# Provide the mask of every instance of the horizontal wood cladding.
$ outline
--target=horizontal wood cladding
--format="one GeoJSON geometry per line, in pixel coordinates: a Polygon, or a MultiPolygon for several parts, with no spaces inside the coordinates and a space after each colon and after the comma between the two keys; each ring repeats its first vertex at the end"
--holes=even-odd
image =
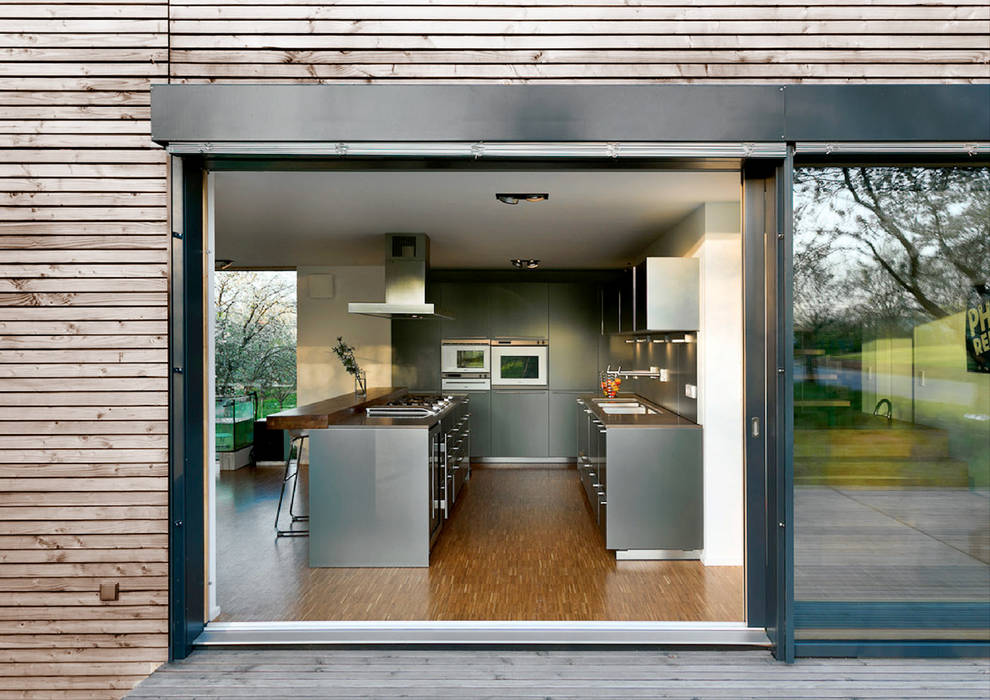
{"type": "Polygon", "coordinates": [[[167,657],[167,375],[167,271],[169,246],[165,152],[150,141],[150,84],[168,80],[168,4],[149,2],[25,3],[0,1],[0,697],[63,697],[118,698],[167,657]],[[119,600],[99,601],[100,583],[118,582],[119,600]]]}
{"type": "Polygon", "coordinates": [[[177,83],[225,82],[323,83],[430,82],[520,83],[533,81],[592,83],[625,82],[984,82],[990,79],[990,6],[974,1],[943,3],[903,0],[874,2],[767,0],[687,2],[673,0],[505,2],[490,0],[444,0],[435,3],[374,1],[323,4],[310,0],[292,2],[177,0],[170,5],[170,77],[177,83]]]}
{"type": "Polygon", "coordinates": [[[543,0],[528,2],[485,0],[292,0],[180,0],[172,3],[143,0],[0,0],[0,698],[119,698],[165,658],[167,641],[168,249],[166,153],[150,142],[150,85],[157,83],[405,83],[908,82],[987,82],[990,56],[990,12],[985,0],[704,0],[543,0]],[[120,583],[120,600],[100,603],[96,592],[105,580],[120,583]]]}

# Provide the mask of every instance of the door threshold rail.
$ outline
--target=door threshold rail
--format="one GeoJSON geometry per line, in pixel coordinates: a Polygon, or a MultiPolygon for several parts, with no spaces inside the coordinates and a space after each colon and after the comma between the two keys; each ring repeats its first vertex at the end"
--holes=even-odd
{"type": "Polygon", "coordinates": [[[524,622],[432,621],[296,621],[292,622],[221,622],[208,624],[194,642],[194,646],[386,644],[409,644],[610,645],[683,645],[768,647],[772,645],[764,629],[749,627],[743,622],[524,622]]]}

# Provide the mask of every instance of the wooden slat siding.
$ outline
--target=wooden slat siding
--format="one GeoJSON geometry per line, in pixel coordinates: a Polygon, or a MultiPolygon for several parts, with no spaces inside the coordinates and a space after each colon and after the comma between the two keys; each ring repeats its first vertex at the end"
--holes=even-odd
{"type": "Polygon", "coordinates": [[[149,86],[153,81],[253,83],[476,82],[970,82],[987,80],[990,18],[985,0],[746,0],[534,0],[530,3],[490,0],[346,0],[342,2],[253,0],[154,2],[147,0],[0,1],[0,533],[0,697],[118,698],[164,658],[166,641],[167,445],[166,269],[167,251],[165,153],[149,142],[149,86]],[[107,578],[121,582],[121,601],[101,605],[95,590],[107,578]]]}
{"type": "Polygon", "coordinates": [[[849,0],[707,0],[699,4],[677,0],[550,0],[524,3],[493,0],[392,1],[374,0],[326,4],[311,0],[277,3],[265,0],[174,0],[170,6],[170,77],[177,83],[226,82],[320,83],[431,82],[520,83],[537,81],[590,83],[711,82],[990,82],[990,6],[977,0],[930,2],[922,0],[886,0],[854,3],[849,0]]]}
{"type": "Polygon", "coordinates": [[[0,696],[118,698],[167,657],[167,270],[168,250],[166,153],[150,141],[149,85],[168,80],[167,3],[144,0],[81,3],[0,2],[0,534],[0,696]],[[100,603],[97,590],[104,581],[119,581],[120,600],[100,603]]]}

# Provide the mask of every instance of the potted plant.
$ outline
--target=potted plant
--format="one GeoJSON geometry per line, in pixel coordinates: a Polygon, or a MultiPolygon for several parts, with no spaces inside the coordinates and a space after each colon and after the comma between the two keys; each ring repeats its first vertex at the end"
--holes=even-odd
{"type": "Polygon", "coordinates": [[[355,349],[344,341],[341,336],[338,336],[337,343],[332,349],[340,360],[346,372],[354,376],[355,386],[355,395],[360,397],[367,396],[367,387],[366,372],[360,368],[356,360],[354,352],[355,349]]]}

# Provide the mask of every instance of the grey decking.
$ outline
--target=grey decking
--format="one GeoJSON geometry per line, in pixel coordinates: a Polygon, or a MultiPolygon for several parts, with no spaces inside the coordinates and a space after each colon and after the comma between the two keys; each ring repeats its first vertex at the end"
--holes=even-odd
{"type": "Polygon", "coordinates": [[[778,663],[765,651],[685,651],[681,652],[602,650],[561,651],[435,650],[303,650],[283,649],[275,650],[208,650],[196,652],[188,659],[162,667],[127,696],[133,698],[262,698],[266,700],[321,698],[734,698],[990,698],[990,663],[986,660],[845,660],[825,659],[803,660],[791,666],[778,663]]]}

